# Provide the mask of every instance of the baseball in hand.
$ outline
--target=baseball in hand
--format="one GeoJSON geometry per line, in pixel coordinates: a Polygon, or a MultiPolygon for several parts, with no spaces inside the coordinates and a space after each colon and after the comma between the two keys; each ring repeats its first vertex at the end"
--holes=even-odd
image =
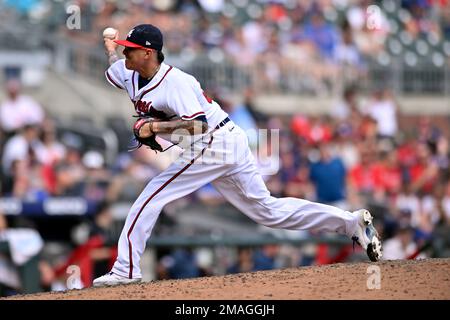
{"type": "Polygon", "coordinates": [[[107,27],[109,28],[104,29],[103,33],[103,37],[106,38],[111,39],[115,39],[117,32],[117,30],[111,27],[107,27]]]}

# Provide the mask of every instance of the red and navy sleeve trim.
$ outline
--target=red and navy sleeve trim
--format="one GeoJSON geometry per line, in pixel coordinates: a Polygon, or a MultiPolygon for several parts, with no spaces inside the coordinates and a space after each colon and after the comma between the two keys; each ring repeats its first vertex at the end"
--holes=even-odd
{"type": "Polygon", "coordinates": [[[108,81],[113,85],[118,88],[123,90],[124,88],[121,86],[115,81],[113,79],[110,75],[108,71],[106,71],[105,74],[108,81]]]}
{"type": "Polygon", "coordinates": [[[204,116],[205,116],[205,114],[202,110],[201,112],[194,113],[193,115],[187,116],[182,116],[181,118],[184,120],[191,120],[197,117],[204,116]]]}

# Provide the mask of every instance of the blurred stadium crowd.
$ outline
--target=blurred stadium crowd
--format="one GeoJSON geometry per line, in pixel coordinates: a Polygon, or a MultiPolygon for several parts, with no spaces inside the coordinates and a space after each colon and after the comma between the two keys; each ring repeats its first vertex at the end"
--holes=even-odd
{"type": "MultiPolygon", "coordinates": [[[[212,60],[229,60],[241,67],[256,65],[261,66],[263,87],[242,88],[243,103],[235,104],[220,90],[203,85],[210,95],[230,114],[230,118],[245,130],[280,129],[279,156],[271,144],[258,148],[256,141],[250,141],[262,169],[268,165],[278,173],[265,177],[269,190],[276,196],[296,197],[331,204],[350,210],[365,207],[372,211],[384,241],[384,259],[395,259],[450,256],[450,180],[449,119],[444,117],[419,116],[413,117],[401,114],[395,93],[384,86],[368,92],[349,81],[328,115],[305,116],[301,112],[288,116],[267,115],[258,111],[254,101],[257,95],[278,86],[287,69],[299,70],[308,75],[303,82],[318,94],[337,77],[337,70],[348,65],[362,74],[370,61],[388,65],[398,55],[411,65],[429,63],[439,68],[450,61],[450,3],[445,0],[402,0],[400,10],[392,11],[380,1],[353,0],[263,1],[242,0],[230,1],[74,1],[82,10],[81,32],[60,27],[67,16],[62,1],[36,1],[3,1],[7,9],[19,12],[22,17],[81,43],[99,46],[99,35],[104,27],[114,25],[124,36],[134,24],[148,22],[160,26],[165,36],[165,49],[168,55],[185,59],[206,53],[212,60]],[[378,3],[383,10],[372,29],[367,23],[367,6],[378,3]]],[[[39,245],[39,235],[34,238],[38,252],[43,249],[50,252],[55,239],[68,245],[61,255],[51,259],[39,254],[36,263],[40,290],[65,289],[70,264],[81,267],[80,287],[90,285],[94,276],[107,272],[116,255],[117,226],[110,207],[119,202],[133,202],[145,184],[164,168],[166,159],[143,148],[128,153],[127,141],[131,143],[131,131],[124,125],[115,131],[122,142],[120,153],[110,164],[101,150],[88,147],[81,137],[60,128],[57,114],[50,114],[31,97],[22,92],[20,81],[12,76],[5,80],[5,98],[0,102],[1,160],[1,182],[0,197],[4,200],[15,198],[27,202],[41,202],[52,197],[81,197],[97,204],[93,217],[78,218],[68,223],[69,228],[62,228],[65,222],[54,217],[43,222],[27,217],[0,215],[0,246],[15,237],[7,234],[14,228],[37,229],[45,242],[39,245]],[[61,236],[53,228],[69,231],[69,235],[61,236]]],[[[350,243],[336,246],[325,244],[296,246],[268,244],[255,247],[242,245],[234,250],[195,248],[173,248],[158,250],[154,270],[156,279],[181,278],[345,261],[365,256],[358,249],[354,252],[350,243]]],[[[5,259],[8,246],[0,251],[0,295],[22,292],[19,276],[23,274],[14,259],[5,259]]],[[[175,206],[175,211],[183,211],[188,203],[198,203],[204,211],[225,206],[224,200],[208,185],[175,206]]],[[[171,234],[174,221],[162,214],[161,218],[171,234]]]]}
{"type": "Polygon", "coordinates": [[[98,46],[97,36],[104,28],[112,24],[117,27],[121,35],[125,35],[135,25],[143,22],[152,23],[159,26],[165,35],[165,51],[170,56],[175,56],[181,63],[188,64],[199,60],[200,66],[207,59],[216,63],[228,62],[242,70],[250,70],[253,88],[270,92],[287,92],[294,91],[321,95],[334,94],[343,90],[343,85],[368,81],[367,68],[371,66],[397,66],[404,63],[407,67],[440,67],[450,64],[450,6],[447,0],[413,0],[391,1],[351,0],[309,0],[305,1],[287,0],[241,0],[229,1],[218,0],[214,1],[132,1],[127,3],[111,1],[97,2],[79,1],[80,7],[91,14],[81,21],[83,32],[69,31],[69,35],[77,42],[98,46]]]}
{"type": "MultiPolygon", "coordinates": [[[[368,84],[375,79],[368,78],[368,68],[418,68],[423,72],[450,65],[450,6],[448,0],[234,0],[136,0],[128,1],[102,0],[88,1],[84,0],[68,1],[47,0],[17,1],[4,0],[6,6],[2,13],[3,28],[20,37],[24,37],[23,27],[7,22],[16,19],[32,26],[33,40],[21,45],[29,48],[45,43],[49,46],[73,46],[76,50],[70,61],[73,69],[92,74],[97,66],[99,78],[103,75],[103,68],[98,68],[98,59],[89,65],[89,54],[82,48],[101,50],[98,36],[104,28],[112,25],[118,29],[121,36],[125,36],[132,27],[140,23],[152,23],[160,27],[165,37],[165,54],[179,65],[196,66],[199,74],[209,61],[218,64],[236,66],[226,78],[243,77],[232,89],[238,89],[241,82],[248,84],[248,76],[252,87],[269,92],[298,92],[323,95],[340,93],[347,84],[368,84]],[[78,26],[67,26],[66,21],[70,15],[77,12],[73,6],[81,13],[78,26]],[[56,41],[57,34],[63,37],[61,42],[49,44],[56,41]]],[[[429,83],[420,84],[421,87],[441,88],[442,82],[428,78],[429,83]]],[[[403,89],[414,90],[419,84],[413,83],[403,89]]],[[[406,77],[405,82],[413,80],[406,77]]]]}

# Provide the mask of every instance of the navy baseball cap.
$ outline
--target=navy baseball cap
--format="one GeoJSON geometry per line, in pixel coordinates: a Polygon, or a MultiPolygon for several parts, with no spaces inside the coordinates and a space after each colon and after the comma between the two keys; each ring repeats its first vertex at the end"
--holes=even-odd
{"type": "Polygon", "coordinates": [[[160,30],[156,27],[150,24],[141,24],[131,29],[127,36],[126,40],[113,40],[118,44],[127,47],[135,48],[152,49],[156,50],[161,51],[163,46],[163,36],[160,30]]]}

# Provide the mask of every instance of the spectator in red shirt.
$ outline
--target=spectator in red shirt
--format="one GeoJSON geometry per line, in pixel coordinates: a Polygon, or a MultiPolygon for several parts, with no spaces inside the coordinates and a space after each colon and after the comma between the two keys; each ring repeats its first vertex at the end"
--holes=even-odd
{"type": "Polygon", "coordinates": [[[372,151],[368,147],[363,147],[360,154],[360,162],[353,167],[350,171],[349,176],[349,185],[355,192],[360,193],[369,193],[373,192],[375,188],[374,175],[374,156],[372,151]]]}
{"type": "Polygon", "coordinates": [[[424,143],[417,144],[417,156],[416,163],[412,165],[409,169],[409,175],[412,188],[413,192],[417,192],[421,194],[430,194],[433,190],[433,186],[437,183],[438,173],[439,169],[437,165],[432,159],[431,152],[428,146],[424,143]]]}
{"type": "Polygon", "coordinates": [[[309,119],[303,116],[295,116],[291,123],[291,130],[296,134],[304,139],[311,145],[323,142],[328,142],[332,139],[333,135],[333,131],[331,125],[330,127],[329,122],[326,118],[313,117],[309,119]]]}
{"type": "Polygon", "coordinates": [[[399,164],[398,160],[397,151],[394,149],[389,152],[385,152],[381,154],[381,161],[375,165],[373,169],[375,188],[376,193],[380,193],[380,197],[384,197],[386,195],[390,196],[394,196],[398,194],[401,190],[402,182],[402,173],[399,164]]]}
{"type": "Polygon", "coordinates": [[[325,118],[312,118],[310,129],[307,135],[307,140],[310,144],[314,144],[324,142],[330,142],[333,136],[333,131],[330,125],[329,126],[329,121],[325,118]]]}
{"type": "Polygon", "coordinates": [[[416,140],[411,138],[409,140],[405,141],[397,148],[397,152],[400,165],[406,167],[408,167],[414,164],[416,160],[416,140]]]}

